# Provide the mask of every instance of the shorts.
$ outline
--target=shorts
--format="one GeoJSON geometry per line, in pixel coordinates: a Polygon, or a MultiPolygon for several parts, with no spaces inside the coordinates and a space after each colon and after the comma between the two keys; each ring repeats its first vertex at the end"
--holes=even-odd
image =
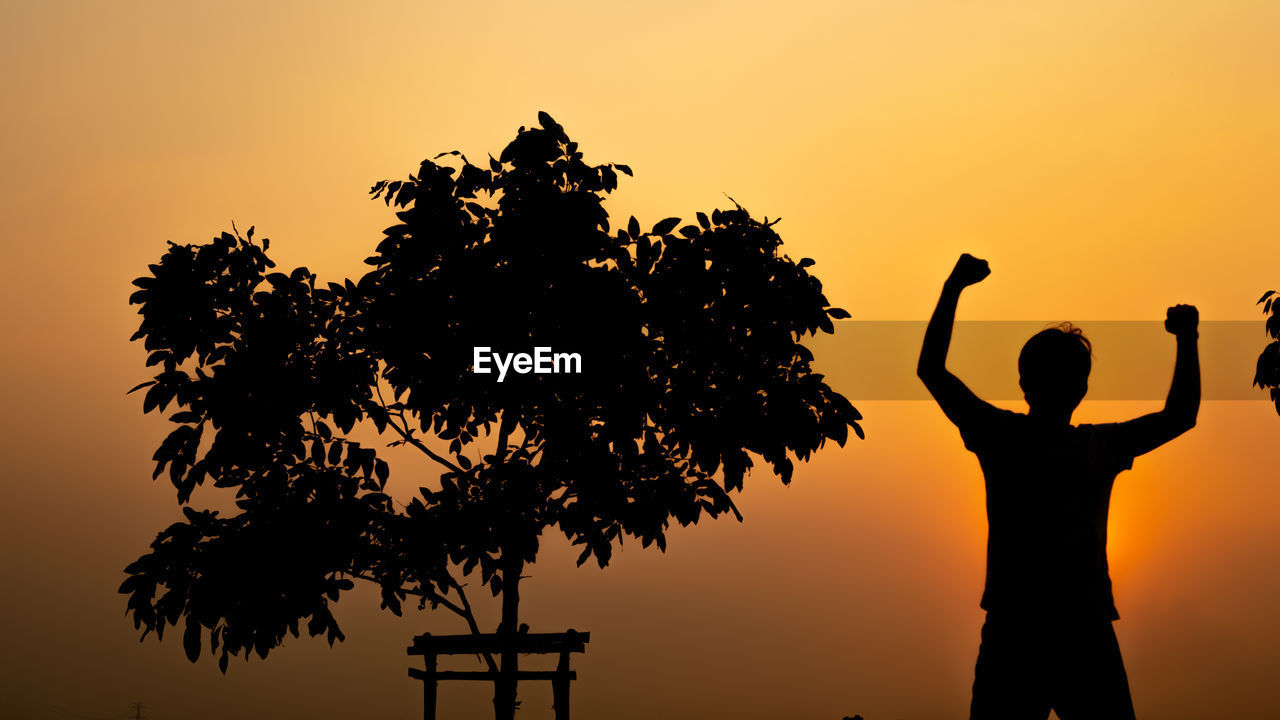
{"type": "Polygon", "coordinates": [[[970,720],[1044,720],[1053,709],[1062,720],[1134,720],[1135,716],[1127,678],[1112,622],[1102,618],[1029,618],[989,612],[981,633],[981,644],[975,670],[970,720]]]}

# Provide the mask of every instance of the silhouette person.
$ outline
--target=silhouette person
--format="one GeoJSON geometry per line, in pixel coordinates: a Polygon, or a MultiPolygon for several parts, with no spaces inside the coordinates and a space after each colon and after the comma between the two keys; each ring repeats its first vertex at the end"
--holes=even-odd
{"type": "Polygon", "coordinates": [[[1121,423],[1071,425],[1071,415],[1086,394],[1092,349],[1084,334],[1067,324],[1031,336],[1018,357],[1020,383],[1030,410],[1025,414],[999,409],[983,401],[944,367],[960,292],[990,275],[988,263],[965,253],[956,263],[926,330],[917,373],[949,419],[957,426],[966,448],[977,455],[985,477],[988,535],[986,583],[980,606],[987,611],[976,665],[970,720],[1044,720],[1053,708],[1062,720],[1133,720],[1134,711],[1122,658],[1112,624],[1117,618],[1106,557],[1107,516],[1111,490],[1116,474],[1131,467],[1134,459],[1194,427],[1200,400],[1197,309],[1186,304],[1170,307],[1164,327],[1176,337],[1177,353],[1172,385],[1163,410],[1121,423]]]}

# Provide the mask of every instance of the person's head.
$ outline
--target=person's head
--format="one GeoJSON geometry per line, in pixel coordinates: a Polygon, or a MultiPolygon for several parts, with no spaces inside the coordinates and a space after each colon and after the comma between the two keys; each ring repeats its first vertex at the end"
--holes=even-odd
{"type": "Polygon", "coordinates": [[[1067,323],[1034,334],[1024,346],[1018,360],[1021,387],[1027,402],[1033,412],[1043,412],[1050,415],[1064,413],[1069,417],[1085,396],[1091,367],[1092,345],[1080,330],[1067,323]]]}

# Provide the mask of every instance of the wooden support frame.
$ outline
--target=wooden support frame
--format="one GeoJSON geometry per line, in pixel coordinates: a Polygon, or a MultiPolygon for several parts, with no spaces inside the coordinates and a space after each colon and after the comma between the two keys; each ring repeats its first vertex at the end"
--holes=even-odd
{"type": "Polygon", "coordinates": [[[437,669],[440,655],[478,655],[482,653],[500,653],[508,648],[508,643],[514,642],[516,654],[558,655],[555,670],[518,670],[514,672],[515,680],[539,680],[552,682],[555,716],[556,720],[569,720],[570,682],[576,679],[576,673],[570,669],[571,653],[584,653],[591,634],[571,629],[563,633],[520,633],[513,636],[502,634],[483,634],[435,636],[428,634],[417,636],[406,652],[410,655],[423,655],[425,663],[425,669],[409,668],[408,675],[424,683],[424,720],[436,720],[436,706],[439,680],[495,681],[508,675],[502,671],[454,671],[437,669]]]}

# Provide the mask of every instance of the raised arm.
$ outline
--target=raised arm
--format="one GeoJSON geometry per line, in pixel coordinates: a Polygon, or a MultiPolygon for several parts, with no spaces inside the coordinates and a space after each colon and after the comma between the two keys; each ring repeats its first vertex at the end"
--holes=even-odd
{"type": "Polygon", "coordinates": [[[979,413],[993,408],[979,398],[945,367],[949,348],[957,305],[961,290],[979,282],[990,274],[988,262],[963,253],[944,285],[941,296],[927,327],[917,368],[917,374],[950,420],[961,427],[979,413]]]}
{"type": "Polygon", "coordinates": [[[1143,454],[1179,436],[1195,425],[1201,398],[1201,386],[1198,350],[1198,310],[1192,305],[1177,305],[1168,309],[1165,325],[1167,331],[1175,336],[1177,347],[1173,378],[1164,408],[1160,411],[1120,424],[1117,429],[1121,434],[1121,439],[1135,456],[1143,454]]]}

